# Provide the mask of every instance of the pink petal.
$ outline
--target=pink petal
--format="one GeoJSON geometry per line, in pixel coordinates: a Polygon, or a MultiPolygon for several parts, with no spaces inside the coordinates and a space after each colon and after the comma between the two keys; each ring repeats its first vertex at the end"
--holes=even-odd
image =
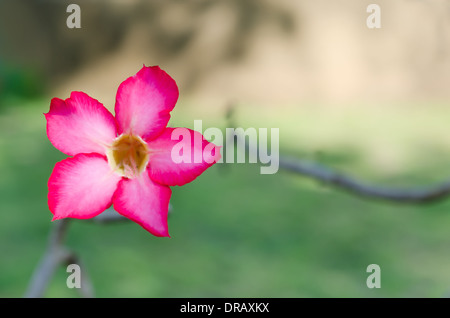
{"type": "Polygon", "coordinates": [[[167,219],[168,213],[168,208],[171,195],[171,190],[168,186],[164,186],[154,182],[149,177],[145,172],[138,177],[133,179],[128,179],[124,178],[119,184],[113,199],[114,208],[119,213],[137,223],[155,236],[169,236],[167,219]]]}
{"type": "Polygon", "coordinates": [[[96,153],[105,154],[105,147],[110,144],[116,136],[116,131],[114,118],[110,112],[100,103],[83,92],[72,92],[70,97],[64,101],[58,98],[53,98],[50,107],[50,111],[45,116],[47,120],[47,135],[52,144],[59,150],[68,155],[75,155],[79,153],[96,153]]]}
{"type": "Polygon", "coordinates": [[[177,86],[174,80],[165,72],[157,66],[149,67],[144,66],[138,73],[122,82],[117,91],[115,110],[119,133],[131,133],[142,137],[151,139],[157,137],[167,125],[170,118],[170,112],[175,106],[179,94],[177,86]]]}
{"type": "Polygon", "coordinates": [[[56,164],[50,177],[48,183],[49,192],[48,195],[48,202],[50,210],[54,215],[53,220],[69,217],[82,219],[94,217],[102,212],[111,205],[113,195],[121,178],[120,176],[112,172],[106,160],[103,156],[96,154],[79,154],[72,158],[68,158],[56,164]]]}
{"type": "Polygon", "coordinates": [[[166,128],[160,136],[151,141],[147,141],[150,155],[148,169],[150,177],[157,182],[171,186],[176,185],[183,185],[192,181],[220,159],[220,148],[204,139],[201,133],[192,130],[187,128],[166,128]],[[182,152],[182,156],[178,155],[182,152]]]}

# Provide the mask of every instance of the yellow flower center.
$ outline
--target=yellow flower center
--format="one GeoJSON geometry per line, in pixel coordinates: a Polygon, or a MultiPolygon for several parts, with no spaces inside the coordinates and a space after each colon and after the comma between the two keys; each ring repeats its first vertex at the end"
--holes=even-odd
{"type": "Polygon", "coordinates": [[[114,171],[122,176],[129,178],[133,178],[141,174],[146,168],[149,158],[149,151],[146,142],[138,136],[123,134],[114,140],[112,145],[107,152],[108,163],[114,171]]]}

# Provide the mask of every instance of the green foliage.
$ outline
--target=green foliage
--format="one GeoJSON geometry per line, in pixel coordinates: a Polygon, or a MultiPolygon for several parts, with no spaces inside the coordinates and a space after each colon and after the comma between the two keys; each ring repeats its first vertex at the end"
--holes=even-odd
{"type": "Polygon", "coordinates": [[[41,74],[37,70],[28,67],[22,68],[0,62],[0,98],[3,99],[12,97],[17,98],[19,97],[23,99],[35,98],[42,95],[44,90],[44,81],[41,74]]]}

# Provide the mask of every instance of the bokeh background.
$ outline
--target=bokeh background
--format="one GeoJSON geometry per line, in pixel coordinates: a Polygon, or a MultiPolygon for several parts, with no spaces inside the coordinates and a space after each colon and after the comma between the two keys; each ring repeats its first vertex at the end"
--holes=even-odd
{"type": "MultiPolygon", "coordinates": [[[[65,158],[46,138],[44,115],[52,97],[67,98],[71,91],[84,91],[113,111],[117,85],[146,65],[159,65],[177,81],[181,95],[169,125],[192,127],[195,119],[203,119],[203,127],[228,127],[231,104],[235,126],[280,129],[280,154],[318,162],[370,182],[401,187],[418,186],[443,181],[450,177],[450,3],[445,0],[315,0],[227,0],[77,1],[81,8],[81,29],[66,28],[68,1],[49,1],[0,0],[0,297],[23,297],[34,269],[44,252],[52,218],[47,206],[47,181],[55,163],[65,158]],[[373,1],[381,6],[381,29],[367,29],[367,7],[373,1]]],[[[168,222],[172,238],[154,238],[135,223],[100,225],[76,219],[71,224],[66,243],[84,262],[98,297],[444,297],[450,294],[450,199],[426,205],[404,205],[364,199],[285,171],[272,175],[260,175],[257,164],[217,164],[188,186],[173,187],[173,212],[168,222]],[[381,289],[366,288],[366,267],[373,263],[381,265],[381,289]]],[[[66,288],[67,274],[62,266],[52,279],[46,297],[78,297],[77,291],[66,288]]]]}

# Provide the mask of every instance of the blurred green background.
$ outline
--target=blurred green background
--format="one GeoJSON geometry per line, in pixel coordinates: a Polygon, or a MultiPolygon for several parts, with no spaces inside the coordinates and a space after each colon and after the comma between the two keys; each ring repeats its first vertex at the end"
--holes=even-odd
{"type": "MultiPolygon", "coordinates": [[[[203,119],[203,127],[227,128],[226,111],[233,103],[235,124],[244,127],[280,128],[280,153],[325,164],[369,182],[402,187],[418,186],[443,181],[450,177],[449,38],[449,4],[443,1],[380,3],[382,10],[382,30],[369,30],[365,25],[367,1],[232,1],[116,1],[80,2],[83,28],[70,30],[65,25],[67,1],[0,1],[0,297],[23,297],[34,269],[44,253],[52,219],[47,204],[47,181],[55,163],[65,158],[47,139],[44,115],[52,97],[67,98],[72,90],[84,91],[113,110],[116,90],[121,81],[137,72],[142,65],[161,65],[178,83],[181,95],[169,125],[191,127],[195,119],[203,119]]],[[[134,222],[102,225],[74,219],[65,244],[77,253],[85,265],[98,297],[447,297],[450,291],[450,199],[426,205],[403,205],[361,198],[282,170],[273,175],[261,175],[257,164],[217,164],[189,185],[173,188],[172,200],[173,212],[169,219],[170,239],[153,237],[134,222]],[[366,267],[373,263],[381,266],[381,289],[366,288],[366,267]]],[[[78,297],[77,291],[66,288],[67,273],[61,266],[51,281],[46,297],[78,297]]]]}

